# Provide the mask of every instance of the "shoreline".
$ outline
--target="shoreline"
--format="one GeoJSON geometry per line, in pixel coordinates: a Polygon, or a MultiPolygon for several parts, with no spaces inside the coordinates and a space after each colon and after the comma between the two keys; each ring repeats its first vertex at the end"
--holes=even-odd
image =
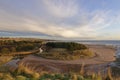
{"type": "Polygon", "coordinates": [[[30,68],[28,69],[33,69],[35,71],[40,72],[42,67],[43,68],[45,68],[43,69],[49,72],[69,72],[69,70],[79,71],[82,64],[85,65],[86,70],[92,70],[92,71],[94,70],[95,72],[99,70],[100,72],[100,70],[104,71],[108,66],[109,68],[109,64],[114,61],[115,61],[116,57],[115,59],[115,51],[116,53],[115,49],[101,45],[89,45],[90,50],[91,50],[97,54],[98,56],[91,58],[84,59],[74,60],[67,61],[59,60],[55,60],[47,59],[40,57],[32,55],[30,55],[21,60],[18,65],[22,64],[24,66],[30,68]]]}

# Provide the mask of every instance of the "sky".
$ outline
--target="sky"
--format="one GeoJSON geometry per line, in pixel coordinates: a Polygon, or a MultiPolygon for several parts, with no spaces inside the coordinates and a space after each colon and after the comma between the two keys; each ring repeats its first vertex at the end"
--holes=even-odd
{"type": "Polygon", "coordinates": [[[49,39],[59,39],[78,40],[84,40],[82,39],[91,40],[120,40],[120,4],[119,6],[120,0],[0,0],[0,36],[4,37],[5,36],[13,37],[11,36],[21,37],[35,37],[49,39]]]}

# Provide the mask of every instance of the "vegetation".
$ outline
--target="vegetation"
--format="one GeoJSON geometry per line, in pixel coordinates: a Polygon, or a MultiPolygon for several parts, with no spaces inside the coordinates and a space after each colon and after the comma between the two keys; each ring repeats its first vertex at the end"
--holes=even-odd
{"type": "MultiPolygon", "coordinates": [[[[87,75],[83,73],[83,70],[80,71],[80,73],[68,72],[70,73],[52,73],[44,71],[42,71],[39,73],[35,72],[31,70],[26,67],[22,66],[24,65],[19,65],[18,69],[16,71],[12,72],[9,72],[11,71],[5,73],[1,72],[0,75],[0,80],[119,80],[120,78],[118,77],[113,77],[111,74],[111,70],[112,69],[108,68],[108,72],[107,72],[106,76],[103,75],[99,73],[94,73],[90,75],[87,75]]],[[[81,69],[83,69],[82,67],[81,69]]]]}
{"type": "Polygon", "coordinates": [[[8,54],[16,52],[28,51],[38,49],[41,45],[42,41],[27,41],[21,40],[23,41],[8,40],[0,40],[0,51],[1,55],[4,54],[8,54]]]}
{"type": "Polygon", "coordinates": [[[45,45],[48,47],[53,48],[64,48],[71,51],[78,50],[88,49],[87,48],[85,45],[72,42],[49,42],[45,45]]]}
{"type": "Polygon", "coordinates": [[[87,49],[85,50],[77,50],[72,52],[64,51],[65,52],[59,51],[54,51],[44,52],[37,55],[38,56],[39,56],[50,59],[63,60],[73,60],[83,58],[87,58],[95,56],[94,55],[94,53],[87,49]]]}
{"type": "Polygon", "coordinates": [[[71,42],[48,42],[46,45],[46,47],[48,47],[46,51],[45,53],[45,51],[42,53],[41,53],[37,55],[45,58],[53,59],[66,60],[73,60],[82,58],[93,57],[94,55],[94,53],[88,49],[85,45],[71,42]]]}
{"type": "MultiPolygon", "coordinates": [[[[1,65],[0,68],[0,80],[120,80],[119,76],[120,72],[119,69],[115,68],[113,68],[114,72],[109,68],[108,69],[107,74],[108,75],[104,76],[100,73],[94,73],[90,75],[85,74],[84,71],[84,66],[82,66],[79,72],[79,73],[72,72],[66,73],[52,73],[44,71],[44,70],[40,72],[36,72],[32,70],[31,71],[28,67],[24,67],[22,64],[18,66],[18,68],[14,71],[10,71],[9,67],[3,65],[4,64],[13,58],[12,56],[0,56],[0,64],[1,65]]],[[[47,58],[55,59],[68,60],[72,60],[81,58],[92,57],[94,56],[94,53],[89,50],[85,45],[81,44],[79,44],[71,42],[67,43],[68,42],[50,42],[46,44],[46,52],[41,53],[38,55],[47,58]]],[[[38,49],[41,45],[41,41],[27,41],[21,40],[23,41],[8,40],[2,41],[0,41],[0,55],[6,54],[10,54],[14,52],[19,52],[33,50],[38,49]]]]}
{"type": "Polygon", "coordinates": [[[11,60],[13,57],[11,56],[0,56],[0,65],[2,65],[7,62],[11,60]]]}
{"type": "Polygon", "coordinates": [[[37,77],[35,77],[31,75],[29,77],[21,74],[19,75],[14,76],[9,73],[4,73],[6,74],[1,74],[0,76],[0,80],[102,80],[101,75],[100,77],[97,75],[96,74],[94,78],[92,78],[92,76],[85,77],[81,75],[72,73],[70,74],[62,74],[54,73],[52,74],[46,73],[41,76],[37,77]]]}

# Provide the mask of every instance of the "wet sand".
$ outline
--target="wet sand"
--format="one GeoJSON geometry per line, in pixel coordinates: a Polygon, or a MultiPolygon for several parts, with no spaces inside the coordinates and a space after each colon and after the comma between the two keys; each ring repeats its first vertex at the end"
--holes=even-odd
{"type": "Polygon", "coordinates": [[[30,60],[43,61],[52,62],[57,63],[55,62],[59,63],[74,64],[99,64],[109,62],[111,62],[115,60],[115,50],[109,47],[98,45],[100,46],[96,45],[93,45],[89,46],[89,49],[93,51],[96,55],[94,57],[90,58],[81,59],[75,60],[68,60],[70,61],[66,60],[56,60],[46,59],[44,58],[31,55],[23,59],[22,61],[30,60]]]}
{"type": "Polygon", "coordinates": [[[115,49],[108,46],[100,45],[87,45],[89,48],[91,50],[97,55],[91,58],[82,59],[74,60],[65,61],[61,60],[55,60],[47,59],[36,56],[30,55],[26,57],[22,60],[21,60],[19,64],[23,64],[25,66],[38,72],[42,71],[43,70],[55,72],[64,72],[68,71],[72,69],[72,70],[76,71],[80,70],[80,68],[82,64],[87,65],[91,65],[91,66],[89,67],[87,67],[87,69],[91,69],[90,68],[92,65],[92,67],[92,69],[97,70],[101,68],[103,69],[109,65],[109,63],[115,60],[115,49]]]}

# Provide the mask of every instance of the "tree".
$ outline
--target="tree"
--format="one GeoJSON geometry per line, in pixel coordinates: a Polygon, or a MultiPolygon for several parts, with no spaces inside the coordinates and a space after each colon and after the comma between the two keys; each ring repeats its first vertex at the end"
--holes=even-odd
{"type": "Polygon", "coordinates": [[[87,47],[85,45],[77,43],[71,42],[50,42],[46,43],[47,48],[48,47],[55,48],[66,48],[68,50],[72,51],[76,50],[80,50],[87,49],[87,47]]]}

